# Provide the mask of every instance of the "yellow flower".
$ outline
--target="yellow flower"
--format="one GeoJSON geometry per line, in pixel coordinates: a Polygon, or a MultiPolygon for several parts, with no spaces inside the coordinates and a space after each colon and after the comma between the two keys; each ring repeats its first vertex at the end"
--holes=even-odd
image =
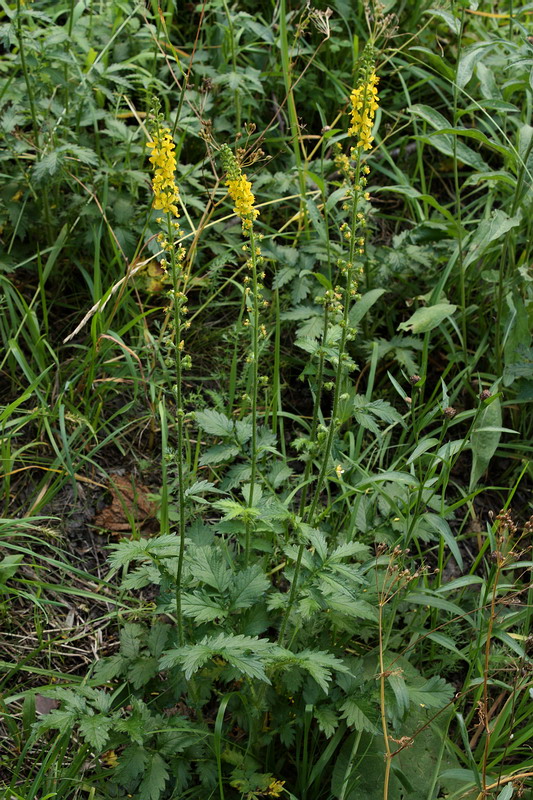
{"type": "Polygon", "coordinates": [[[234,211],[241,219],[243,224],[243,228],[249,229],[259,214],[258,210],[254,208],[255,198],[251,188],[252,184],[247,179],[246,174],[241,174],[237,179],[229,179],[225,182],[228,187],[228,192],[235,205],[234,211]]]}
{"type": "Polygon", "coordinates": [[[379,98],[377,92],[377,84],[379,79],[373,71],[367,81],[361,83],[352,91],[350,99],[352,108],[351,113],[351,126],[348,132],[350,136],[359,136],[356,147],[366,150],[370,150],[374,139],[372,135],[372,129],[376,110],[378,109],[378,104],[379,98]]]}
{"type": "Polygon", "coordinates": [[[113,768],[117,766],[118,762],[118,758],[114,750],[110,750],[106,752],[101,756],[103,764],[109,767],[113,768]]]}
{"type": "Polygon", "coordinates": [[[275,797],[279,797],[283,789],[285,781],[274,780],[269,784],[267,792],[268,796],[275,797]]]}
{"type": "Polygon", "coordinates": [[[174,152],[175,146],[169,128],[162,128],[153,134],[153,141],[147,142],[147,147],[151,148],[151,155],[149,159],[154,169],[154,175],[152,186],[154,194],[153,207],[161,210],[174,216],[179,217],[177,205],[179,198],[179,191],[175,180],[176,160],[174,152]]]}
{"type": "Polygon", "coordinates": [[[223,144],[220,151],[222,163],[227,179],[225,184],[228,188],[228,192],[235,205],[234,211],[240,218],[242,222],[242,227],[245,234],[250,233],[254,221],[259,214],[258,210],[254,208],[255,198],[251,188],[252,184],[247,179],[247,175],[243,173],[241,167],[234,154],[227,144],[223,144]]]}

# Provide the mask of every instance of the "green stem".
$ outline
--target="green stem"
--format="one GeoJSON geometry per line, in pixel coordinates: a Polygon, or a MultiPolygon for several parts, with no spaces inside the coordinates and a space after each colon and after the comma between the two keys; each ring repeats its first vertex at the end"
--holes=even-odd
{"type": "Polygon", "coordinates": [[[176,384],[175,391],[177,431],[177,461],[178,483],[179,521],[178,533],[180,540],[176,578],[176,609],[178,632],[178,643],[181,647],[184,642],[183,620],[181,610],[182,575],[183,570],[185,535],[185,496],[183,476],[183,422],[184,414],[182,396],[182,364],[180,347],[182,322],[181,317],[181,297],[179,297],[179,267],[173,242],[174,234],[171,215],[167,213],[167,232],[168,240],[172,245],[170,250],[173,293],[172,303],[173,307],[175,340],[174,344],[176,384]]]}
{"type": "MultiPolygon", "coordinates": [[[[344,356],[348,332],[348,328],[353,269],[353,263],[355,252],[357,218],[359,198],[361,193],[357,191],[354,196],[352,212],[349,260],[346,271],[346,281],[343,302],[343,317],[341,325],[341,334],[338,351],[338,359],[330,424],[321,466],[311,505],[303,520],[312,525],[314,520],[318,503],[328,468],[333,441],[337,426],[337,414],[343,374],[344,356]]],[[[288,604],[280,628],[278,641],[282,645],[291,610],[295,600],[305,543],[302,542],[299,547],[291,587],[288,604]]],[[[358,148],[357,160],[354,185],[359,185],[361,177],[361,152],[358,148]]]]}
{"type": "MultiPolygon", "coordinates": [[[[458,170],[457,149],[457,136],[453,135],[453,159],[454,185],[456,204],[455,212],[457,223],[458,260],[459,272],[460,296],[462,312],[461,321],[461,330],[464,362],[466,367],[468,364],[468,358],[466,292],[462,228],[462,218],[461,197],[458,170]]],[[[456,75],[453,85],[453,127],[457,126],[458,91],[457,80],[457,73],[460,61],[462,40],[464,26],[465,12],[463,7],[461,14],[458,44],[456,75]]]]}
{"type": "MultiPolygon", "coordinates": [[[[312,447],[316,440],[316,436],[318,424],[318,418],[321,402],[323,387],[323,376],[325,357],[324,351],[326,342],[329,318],[328,309],[326,305],[324,316],[324,323],[317,375],[317,382],[314,401],[311,429],[309,439],[312,447]]],[[[303,486],[300,500],[299,513],[301,517],[304,512],[313,460],[311,453],[309,453],[308,461],[306,463],[303,479],[303,486]]]]}
{"type": "MultiPolygon", "coordinates": [[[[230,46],[233,72],[237,75],[237,65],[235,47],[235,36],[233,23],[230,12],[228,7],[227,0],[223,0],[223,5],[227,20],[230,40],[230,46]]],[[[235,130],[239,133],[241,129],[241,109],[239,88],[236,88],[234,92],[235,116],[235,130]]]]}
{"type": "Polygon", "coordinates": [[[36,146],[38,145],[38,126],[35,103],[32,86],[29,76],[26,62],[24,46],[22,34],[21,7],[21,0],[17,0],[17,23],[16,28],[19,45],[21,65],[28,95],[36,146]]]}
{"type": "Polygon", "coordinates": [[[287,99],[287,107],[291,134],[291,138],[297,171],[300,191],[300,208],[303,222],[305,226],[307,216],[305,202],[306,193],[304,168],[302,162],[300,147],[298,117],[292,87],[291,77],[292,67],[290,62],[287,25],[286,21],[287,13],[287,5],[286,0],[280,0],[279,25],[281,58],[285,88],[287,99]]]}
{"type": "MultiPolygon", "coordinates": [[[[250,228],[250,262],[252,269],[252,357],[251,413],[252,434],[251,441],[251,463],[250,488],[247,506],[251,509],[254,499],[254,486],[257,468],[257,406],[258,384],[259,340],[259,314],[257,268],[257,258],[255,240],[253,228],[250,228]]],[[[245,553],[245,566],[249,565],[250,551],[250,534],[251,522],[247,519],[246,528],[245,553]]]]}

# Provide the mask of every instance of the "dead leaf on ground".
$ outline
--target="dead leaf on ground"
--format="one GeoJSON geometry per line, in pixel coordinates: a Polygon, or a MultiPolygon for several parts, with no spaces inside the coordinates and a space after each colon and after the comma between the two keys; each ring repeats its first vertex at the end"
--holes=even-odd
{"type": "Polygon", "coordinates": [[[35,709],[38,714],[45,715],[58,708],[60,704],[58,700],[46,697],[38,693],[35,696],[35,709]]]}
{"type": "Polygon", "coordinates": [[[136,527],[141,528],[154,520],[156,516],[156,504],[148,499],[150,489],[143,484],[138,482],[131,475],[117,476],[110,481],[109,487],[112,497],[112,503],[94,517],[94,524],[99,527],[105,528],[113,533],[120,534],[131,531],[133,523],[136,527]]]}

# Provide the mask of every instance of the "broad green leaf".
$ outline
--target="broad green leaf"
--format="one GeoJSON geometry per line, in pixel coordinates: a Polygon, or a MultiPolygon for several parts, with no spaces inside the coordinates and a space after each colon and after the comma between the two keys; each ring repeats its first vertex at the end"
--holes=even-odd
{"type": "Polygon", "coordinates": [[[427,14],[440,19],[447,24],[450,30],[457,36],[459,36],[461,28],[460,20],[451,13],[451,12],[436,8],[431,8],[423,12],[423,14],[427,14]]]}
{"type": "Polygon", "coordinates": [[[355,302],[349,313],[349,321],[351,326],[356,327],[370,309],[384,293],[385,289],[381,288],[371,290],[362,295],[360,299],[355,302]]]}
{"type": "Polygon", "coordinates": [[[433,448],[438,444],[440,440],[436,438],[432,437],[428,437],[420,441],[418,445],[417,445],[407,461],[405,462],[407,466],[412,463],[418,459],[420,455],[425,453],[433,448]]]}
{"type": "Polygon", "coordinates": [[[19,554],[15,554],[13,555],[6,555],[0,562],[0,586],[5,585],[9,579],[15,575],[20,565],[23,560],[24,556],[19,554]]]}
{"type": "Polygon", "coordinates": [[[475,261],[480,258],[490,243],[494,242],[503,236],[510,230],[520,225],[522,220],[522,215],[519,213],[510,218],[503,210],[497,209],[492,212],[489,218],[481,220],[468,241],[468,249],[462,266],[465,268],[475,261]]]}
{"type": "Polygon", "coordinates": [[[454,77],[454,72],[451,66],[437,53],[429,48],[421,46],[414,46],[409,49],[416,53],[421,53],[423,57],[423,62],[429,64],[435,71],[443,76],[450,81],[452,81],[454,77]]]}
{"type": "Polygon", "coordinates": [[[512,152],[509,147],[505,146],[500,143],[490,139],[482,132],[476,129],[472,129],[460,127],[448,127],[438,132],[438,134],[449,134],[459,136],[476,140],[486,145],[490,149],[491,149],[505,157],[512,156],[512,152]]]}
{"type": "Polygon", "coordinates": [[[462,555],[457,542],[453,534],[447,521],[443,518],[433,513],[425,513],[423,516],[426,521],[441,535],[456,561],[456,562],[462,572],[464,567],[462,555]]]}
{"type": "Polygon", "coordinates": [[[432,306],[422,307],[416,310],[409,320],[399,323],[398,330],[405,330],[416,334],[430,331],[439,326],[446,318],[451,316],[455,311],[458,306],[446,303],[440,303],[432,306]]]}
{"type": "Polygon", "coordinates": [[[464,88],[471,78],[476,64],[480,61],[480,57],[485,53],[492,49],[499,43],[490,41],[475,44],[463,50],[457,67],[456,82],[459,88],[464,88]]]}
{"type": "Polygon", "coordinates": [[[496,800],[510,800],[513,796],[515,789],[512,783],[513,782],[509,782],[496,797],[496,800]]]}
{"type": "Polygon", "coordinates": [[[496,397],[480,414],[475,424],[471,437],[472,463],[470,476],[469,491],[474,489],[482,475],[487,469],[500,441],[502,416],[500,399],[496,397]]]}
{"type": "Polygon", "coordinates": [[[463,609],[457,605],[446,600],[432,593],[413,592],[408,594],[406,598],[406,602],[424,606],[432,607],[447,611],[448,611],[455,616],[463,617],[464,613],[463,609]]]}
{"type": "Polygon", "coordinates": [[[426,203],[434,208],[448,220],[455,229],[457,225],[455,217],[431,195],[422,193],[413,186],[401,184],[375,188],[375,193],[386,192],[390,192],[408,197],[426,203]]]}

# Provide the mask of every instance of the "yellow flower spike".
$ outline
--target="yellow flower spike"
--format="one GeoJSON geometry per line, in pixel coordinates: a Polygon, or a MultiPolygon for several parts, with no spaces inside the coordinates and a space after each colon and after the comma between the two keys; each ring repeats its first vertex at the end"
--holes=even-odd
{"type": "Polygon", "coordinates": [[[243,234],[250,234],[253,224],[260,212],[254,207],[255,199],[252,189],[252,185],[243,172],[234,154],[227,144],[223,144],[221,148],[220,153],[223,166],[227,178],[225,184],[228,188],[228,192],[234,203],[234,212],[241,218],[243,234]]]}
{"type": "Polygon", "coordinates": [[[348,131],[349,135],[359,137],[356,146],[365,150],[370,150],[374,139],[372,135],[372,129],[379,99],[377,92],[377,83],[380,81],[373,70],[367,80],[360,83],[352,92],[350,98],[352,110],[351,111],[351,125],[348,131]]]}
{"type": "Polygon", "coordinates": [[[243,228],[250,229],[254,221],[259,214],[258,210],[254,208],[255,198],[251,188],[251,182],[247,180],[246,174],[242,174],[234,180],[229,179],[225,182],[228,187],[228,192],[235,205],[234,212],[242,219],[243,228]]]}
{"type": "Polygon", "coordinates": [[[149,160],[154,169],[154,177],[152,183],[154,195],[153,208],[161,210],[178,218],[179,214],[177,206],[179,199],[179,191],[175,180],[176,160],[174,152],[175,147],[169,128],[162,128],[153,133],[153,140],[145,144],[152,151],[149,160]]]}

